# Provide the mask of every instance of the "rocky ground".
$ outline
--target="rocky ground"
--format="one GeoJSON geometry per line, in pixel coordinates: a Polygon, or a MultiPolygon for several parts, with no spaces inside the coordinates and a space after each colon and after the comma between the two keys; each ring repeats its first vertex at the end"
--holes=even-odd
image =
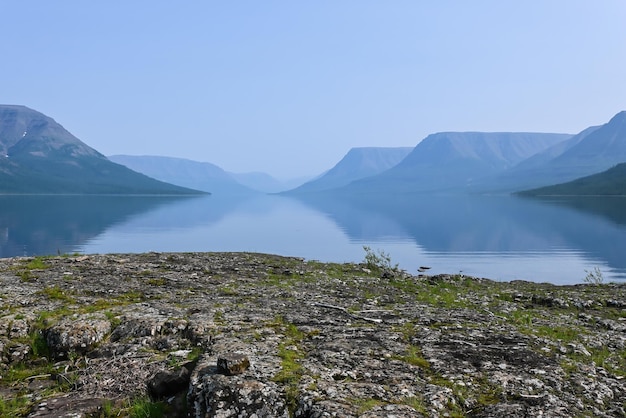
{"type": "Polygon", "coordinates": [[[328,264],[270,255],[239,253],[148,253],[0,259],[0,416],[57,417],[155,417],[436,417],[440,416],[519,417],[626,416],[626,285],[594,284],[559,286],[521,282],[504,283],[460,276],[413,276],[393,270],[385,258],[370,257],[370,264],[328,264]]]}

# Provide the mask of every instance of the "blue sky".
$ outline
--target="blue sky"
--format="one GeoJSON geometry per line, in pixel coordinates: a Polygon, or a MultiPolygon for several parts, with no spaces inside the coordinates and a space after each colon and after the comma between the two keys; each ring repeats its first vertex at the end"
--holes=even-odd
{"type": "Polygon", "coordinates": [[[604,123],[626,107],[626,6],[624,0],[468,1],[395,1],[345,0],[297,2],[285,1],[166,1],[0,0],[1,34],[0,103],[25,105],[51,116],[84,142],[106,155],[119,154],[172,156],[210,162],[233,172],[263,171],[281,178],[317,174],[332,167],[352,146],[413,146],[430,133],[441,131],[523,131],[576,133],[589,126],[604,123]]]}

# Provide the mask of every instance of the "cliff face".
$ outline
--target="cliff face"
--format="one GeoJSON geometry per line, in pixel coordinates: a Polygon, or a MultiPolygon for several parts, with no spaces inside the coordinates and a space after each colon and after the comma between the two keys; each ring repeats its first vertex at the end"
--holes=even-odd
{"type": "Polygon", "coordinates": [[[267,255],[239,253],[150,253],[37,258],[0,259],[0,351],[1,355],[0,406],[3,416],[132,416],[138,408],[163,412],[164,416],[227,417],[236,416],[295,417],[478,416],[623,416],[626,393],[626,286],[611,284],[561,287],[523,282],[504,283],[458,276],[413,276],[395,270],[378,257],[371,265],[331,264],[267,255]]]}

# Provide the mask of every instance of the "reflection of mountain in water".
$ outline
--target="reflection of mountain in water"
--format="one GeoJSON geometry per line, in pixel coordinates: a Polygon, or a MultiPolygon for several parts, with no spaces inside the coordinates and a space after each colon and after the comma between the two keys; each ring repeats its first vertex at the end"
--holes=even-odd
{"type": "Polygon", "coordinates": [[[204,225],[213,224],[219,221],[229,214],[236,210],[240,210],[240,206],[251,200],[255,200],[255,196],[217,196],[211,195],[198,197],[191,199],[178,199],[166,205],[156,207],[130,220],[133,228],[139,228],[143,227],[154,228],[192,228],[199,225],[204,225]]]}
{"type": "Polygon", "coordinates": [[[558,205],[575,209],[583,213],[601,216],[610,221],[618,225],[626,225],[626,198],[622,196],[608,196],[604,197],[592,196],[538,196],[532,198],[538,201],[550,204],[558,205]]]}
{"type": "Polygon", "coordinates": [[[404,226],[399,224],[394,218],[383,212],[379,211],[367,204],[360,204],[343,199],[338,199],[328,198],[324,195],[303,195],[294,197],[328,216],[331,219],[354,241],[366,241],[370,240],[383,241],[390,239],[394,241],[411,240],[412,236],[408,232],[404,226]]]}
{"type": "Polygon", "coordinates": [[[178,202],[197,199],[197,197],[151,196],[79,196],[42,195],[38,196],[0,196],[0,258],[21,255],[30,255],[53,254],[71,252],[78,246],[101,233],[111,226],[125,221],[132,217],[162,206],[178,202]]]}
{"type": "Polygon", "coordinates": [[[327,214],[355,241],[382,241],[392,233],[396,239],[410,237],[428,252],[504,252],[533,253],[565,249],[585,252],[589,257],[604,260],[613,268],[626,269],[626,259],[622,254],[626,244],[626,230],[616,225],[615,199],[597,199],[592,205],[567,207],[562,205],[553,205],[527,199],[505,196],[490,197],[462,195],[458,196],[400,195],[374,199],[359,197],[348,197],[340,198],[335,195],[332,199],[323,197],[301,198],[304,202],[327,214]]]}

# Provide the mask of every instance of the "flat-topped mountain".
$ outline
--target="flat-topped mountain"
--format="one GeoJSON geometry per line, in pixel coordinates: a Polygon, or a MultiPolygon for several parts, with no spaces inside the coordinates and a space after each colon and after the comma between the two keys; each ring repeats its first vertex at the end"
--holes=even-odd
{"type": "Polygon", "coordinates": [[[341,190],[343,192],[371,193],[380,191],[405,192],[425,192],[455,190],[464,190],[485,177],[492,176],[514,166],[533,155],[570,138],[573,135],[542,133],[494,133],[472,132],[443,132],[430,135],[418,144],[400,163],[379,175],[355,181],[341,190]]]}
{"type": "Polygon", "coordinates": [[[563,183],[604,171],[618,164],[626,161],[626,110],[615,115],[610,121],[603,125],[587,128],[569,140],[548,149],[491,179],[482,186],[492,187],[496,186],[505,190],[516,191],[563,183]]]}
{"type": "Polygon", "coordinates": [[[239,183],[228,173],[216,165],[206,162],[201,162],[185,159],[160,156],[147,156],[113,155],[108,157],[112,161],[123,165],[133,170],[165,182],[220,195],[240,195],[257,193],[256,191],[239,183]]]}
{"type": "Polygon", "coordinates": [[[121,165],[111,162],[104,156],[78,139],[50,117],[24,106],[0,105],[0,193],[35,194],[40,193],[63,194],[194,194],[199,192],[159,181],[133,171],[121,165]]]}
{"type": "Polygon", "coordinates": [[[295,193],[299,193],[312,192],[331,189],[344,186],[356,180],[376,175],[385,171],[396,165],[406,157],[413,149],[409,147],[363,147],[359,148],[352,148],[334,167],[318,178],[306,183],[290,192],[295,193]]]}

